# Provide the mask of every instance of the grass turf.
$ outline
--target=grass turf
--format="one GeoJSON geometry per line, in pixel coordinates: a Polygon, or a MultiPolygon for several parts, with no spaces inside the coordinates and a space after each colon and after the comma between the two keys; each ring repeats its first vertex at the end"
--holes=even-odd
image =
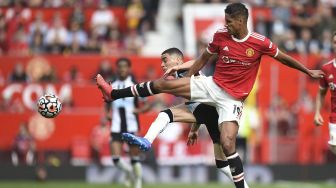
{"type": "MultiPolygon", "coordinates": [[[[3,188],[123,188],[123,186],[118,184],[92,184],[83,182],[63,181],[56,182],[50,181],[43,182],[25,181],[17,181],[13,182],[7,181],[0,181],[0,187],[3,188]]],[[[250,188],[336,188],[336,183],[316,183],[308,182],[310,183],[298,182],[279,182],[272,184],[263,184],[265,185],[254,184],[250,185],[250,188]]],[[[227,184],[210,183],[206,184],[145,184],[142,188],[234,188],[234,186],[227,184]]]]}

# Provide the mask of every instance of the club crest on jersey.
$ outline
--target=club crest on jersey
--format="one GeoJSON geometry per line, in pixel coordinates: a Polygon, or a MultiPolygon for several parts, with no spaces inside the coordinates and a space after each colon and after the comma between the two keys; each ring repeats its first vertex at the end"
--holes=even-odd
{"type": "Polygon", "coordinates": [[[252,48],[248,48],[246,51],[246,55],[249,57],[252,57],[254,54],[255,53],[253,49],[252,48]]]}

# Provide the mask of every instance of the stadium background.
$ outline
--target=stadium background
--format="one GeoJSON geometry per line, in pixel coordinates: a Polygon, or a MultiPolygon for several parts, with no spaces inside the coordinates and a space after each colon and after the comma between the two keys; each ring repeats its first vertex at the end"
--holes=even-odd
{"type": "MultiPolygon", "coordinates": [[[[123,180],[123,174],[119,174],[112,166],[106,141],[96,141],[96,125],[109,124],[104,119],[103,103],[92,78],[98,73],[103,73],[106,79],[114,79],[115,60],[120,57],[131,58],[133,73],[139,82],[160,77],[160,52],[169,47],[178,47],[186,53],[186,60],[196,57],[200,50],[204,48],[213,32],[223,23],[223,11],[228,1],[136,0],[132,1],[56,0],[1,0],[0,5],[0,145],[0,181],[23,180],[33,181],[42,173],[46,173],[46,180],[71,180],[101,183],[116,183],[123,180]],[[34,139],[34,159],[32,164],[16,164],[12,156],[20,126],[26,126],[34,139]],[[56,93],[63,101],[63,111],[56,119],[44,119],[34,112],[36,98],[46,92],[56,93]],[[96,142],[100,142],[100,154],[99,159],[103,165],[103,170],[97,167],[92,155],[92,147],[96,142]],[[93,18],[100,10],[104,10],[97,20],[93,18]],[[100,24],[103,17],[106,22],[100,24]]],[[[247,181],[254,183],[271,183],[282,180],[297,181],[323,181],[335,187],[335,157],[327,149],[328,132],[327,125],[317,127],[313,126],[314,100],[318,87],[318,82],[310,79],[305,75],[289,69],[268,57],[263,57],[258,81],[246,104],[243,123],[240,134],[239,151],[244,158],[247,181]]],[[[303,0],[297,1],[247,0],[242,2],[248,3],[251,14],[249,21],[249,27],[271,38],[282,50],[286,51],[310,68],[317,68],[332,58],[331,35],[335,28],[336,2],[332,0],[303,0]]],[[[153,151],[144,154],[144,181],[148,183],[205,183],[210,181],[229,182],[215,171],[211,143],[205,129],[201,130],[198,146],[187,147],[185,142],[189,127],[177,124],[156,140],[153,151]]],[[[140,115],[141,134],[144,134],[151,122],[160,110],[168,106],[178,103],[179,99],[166,95],[150,98],[154,108],[149,112],[140,115]]],[[[323,112],[324,118],[328,120],[329,100],[323,112]]],[[[213,68],[209,64],[203,72],[210,74],[213,68]]],[[[2,185],[17,187],[21,185],[9,182],[2,185]]],[[[291,188],[307,184],[290,184],[291,188]]],[[[306,186],[318,186],[313,183],[306,186]]],[[[78,182],[77,186],[85,186],[78,182]]]]}

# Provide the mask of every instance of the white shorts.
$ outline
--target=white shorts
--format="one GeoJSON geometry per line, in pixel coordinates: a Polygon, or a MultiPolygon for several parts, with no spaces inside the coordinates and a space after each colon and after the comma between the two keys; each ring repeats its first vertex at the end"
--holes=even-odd
{"type": "Polygon", "coordinates": [[[191,101],[203,103],[215,106],[219,116],[218,120],[218,124],[219,124],[225,121],[235,121],[239,124],[242,113],[243,107],[243,101],[235,99],[221,88],[213,81],[212,76],[205,77],[207,76],[192,76],[190,81],[191,97],[191,101]]]}
{"type": "Polygon", "coordinates": [[[329,123],[329,135],[330,137],[328,143],[330,145],[336,146],[336,124],[332,123],[329,123]]]}

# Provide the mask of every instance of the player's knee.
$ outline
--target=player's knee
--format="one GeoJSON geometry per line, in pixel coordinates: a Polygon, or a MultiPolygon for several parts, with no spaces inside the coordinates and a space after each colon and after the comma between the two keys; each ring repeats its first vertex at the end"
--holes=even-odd
{"type": "Polygon", "coordinates": [[[172,123],[173,121],[173,116],[174,118],[172,111],[170,109],[166,109],[162,111],[159,113],[159,117],[160,116],[162,112],[162,115],[166,115],[164,114],[168,115],[169,119],[169,123],[172,123]]]}
{"type": "Polygon", "coordinates": [[[221,138],[221,144],[223,148],[225,154],[229,154],[235,151],[235,138],[234,136],[226,135],[222,137],[221,138]]]}

